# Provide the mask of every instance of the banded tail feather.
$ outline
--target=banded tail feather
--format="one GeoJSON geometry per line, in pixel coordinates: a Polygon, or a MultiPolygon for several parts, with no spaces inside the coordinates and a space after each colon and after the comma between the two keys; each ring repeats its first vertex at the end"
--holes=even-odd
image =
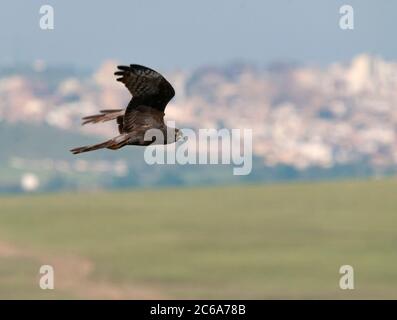
{"type": "Polygon", "coordinates": [[[130,136],[127,134],[122,134],[102,143],[97,144],[93,145],[80,147],[70,150],[73,154],[77,154],[105,148],[113,150],[116,150],[124,146],[129,142],[130,136]]]}
{"type": "Polygon", "coordinates": [[[98,114],[84,117],[81,119],[83,120],[82,125],[84,125],[90,123],[95,123],[104,122],[117,119],[119,117],[124,115],[124,109],[115,109],[111,110],[107,109],[108,110],[103,110],[99,111],[102,113],[98,114]]]}

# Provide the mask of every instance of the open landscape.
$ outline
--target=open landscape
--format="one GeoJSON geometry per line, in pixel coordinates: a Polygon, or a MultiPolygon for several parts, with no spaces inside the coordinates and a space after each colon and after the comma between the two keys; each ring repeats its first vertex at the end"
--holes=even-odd
{"type": "Polygon", "coordinates": [[[302,298],[339,299],[372,298],[397,298],[397,258],[396,179],[315,183],[297,183],[266,186],[252,185],[243,186],[80,193],[62,193],[1,196],[0,204],[0,299],[50,299],[61,298],[92,299],[207,298],[250,298],[257,299],[302,298]],[[39,286],[39,268],[46,263],[55,268],[55,290],[42,290],[39,286]],[[354,267],[355,290],[343,290],[339,289],[339,267],[346,264],[354,267]]]}

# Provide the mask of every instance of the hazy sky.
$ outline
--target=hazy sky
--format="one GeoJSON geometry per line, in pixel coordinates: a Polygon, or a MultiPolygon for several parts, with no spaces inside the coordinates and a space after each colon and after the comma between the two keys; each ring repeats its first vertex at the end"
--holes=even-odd
{"type": "Polygon", "coordinates": [[[366,52],[380,55],[387,59],[397,59],[397,42],[395,33],[397,29],[397,1],[393,0],[344,0],[274,0],[270,1],[258,0],[166,0],[114,0],[110,1],[80,0],[0,0],[0,64],[32,61],[36,59],[42,59],[52,64],[59,63],[91,67],[96,67],[105,59],[113,58],[125,63],[139,63],[164,69],[194,67],[204,64],[216,64],[239,60],[266,64],[273,61],[288,60],[300,62],[326,63],[338,60],[348,60],[357,53],[366,52]],[[45,4],[52,5],[55,12],[55,30],[44,31],[39,28],[39,7],[45,4]],[[339,29],[339,7],[344,4],[353,5],[355,28],[352,32],[339,29]]]}

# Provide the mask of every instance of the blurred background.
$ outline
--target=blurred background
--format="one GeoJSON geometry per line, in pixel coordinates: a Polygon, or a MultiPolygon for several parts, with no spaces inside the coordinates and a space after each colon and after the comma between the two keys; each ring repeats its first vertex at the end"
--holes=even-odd
{"type": "Polygon", "coordinates": [[[256,298],[396,298],[397,281],[396,230],[397,108],[397,44],[394,40],[396,2],[348,1],[354,10],[354,30],[344,30],[339,27],[341,1],[288,0],[278,1],[153,1],[32,1],[2,1],[0,15],[0,298],[256,298]],[[174,85],[177,94],[166,109],[166,120],[174,120],[179,128],[249,128],[253,130],[253,170],[249,176],[234,176],[230,165],[149,165],[144,162],[142,148],[130,147],[114,152],[107,150],[75,156],[68,152],[71,148],[104,140],[115,135],[117,126],[110,124],[80,126],[80,117],[97,113],[101,109],[124,108],[130,99],[129,92],[112,76],[117,64],[141,63],[159,71],[174,85]],[[344,291],[339,288],[339,266],[351,264],[357,274],[356,289],[344,291]],[[41,290],[38,284],[39,269],[42,264],[54,265],[56,290],[41,290]],[[41,5],[50,4],[54,10],[54,30],[42,30],[39,25],[41,5]]]}

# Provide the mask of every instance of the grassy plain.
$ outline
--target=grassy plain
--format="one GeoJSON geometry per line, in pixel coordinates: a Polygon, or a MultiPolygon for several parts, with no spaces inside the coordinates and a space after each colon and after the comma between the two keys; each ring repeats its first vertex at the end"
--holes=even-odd
{"type": "Polygon", "coordinates": [[[318,298],[322,299],[397,298],[397,181],[392,180],[376,181],[353,181],[208,188],[164,189],[159,190],[8,196],[0,198],[0,298],[44,299],[67,298],[133,298],[251,298],[256,299],[275,298],[318,298]],[[51,264],[55,270],[55,290],[41,290],[38,285],[39,269],[42,264],[51,264]],[[339,290],[339,267],[346,264],[352,265],[354,270],[355,290],[339,290]]]}

